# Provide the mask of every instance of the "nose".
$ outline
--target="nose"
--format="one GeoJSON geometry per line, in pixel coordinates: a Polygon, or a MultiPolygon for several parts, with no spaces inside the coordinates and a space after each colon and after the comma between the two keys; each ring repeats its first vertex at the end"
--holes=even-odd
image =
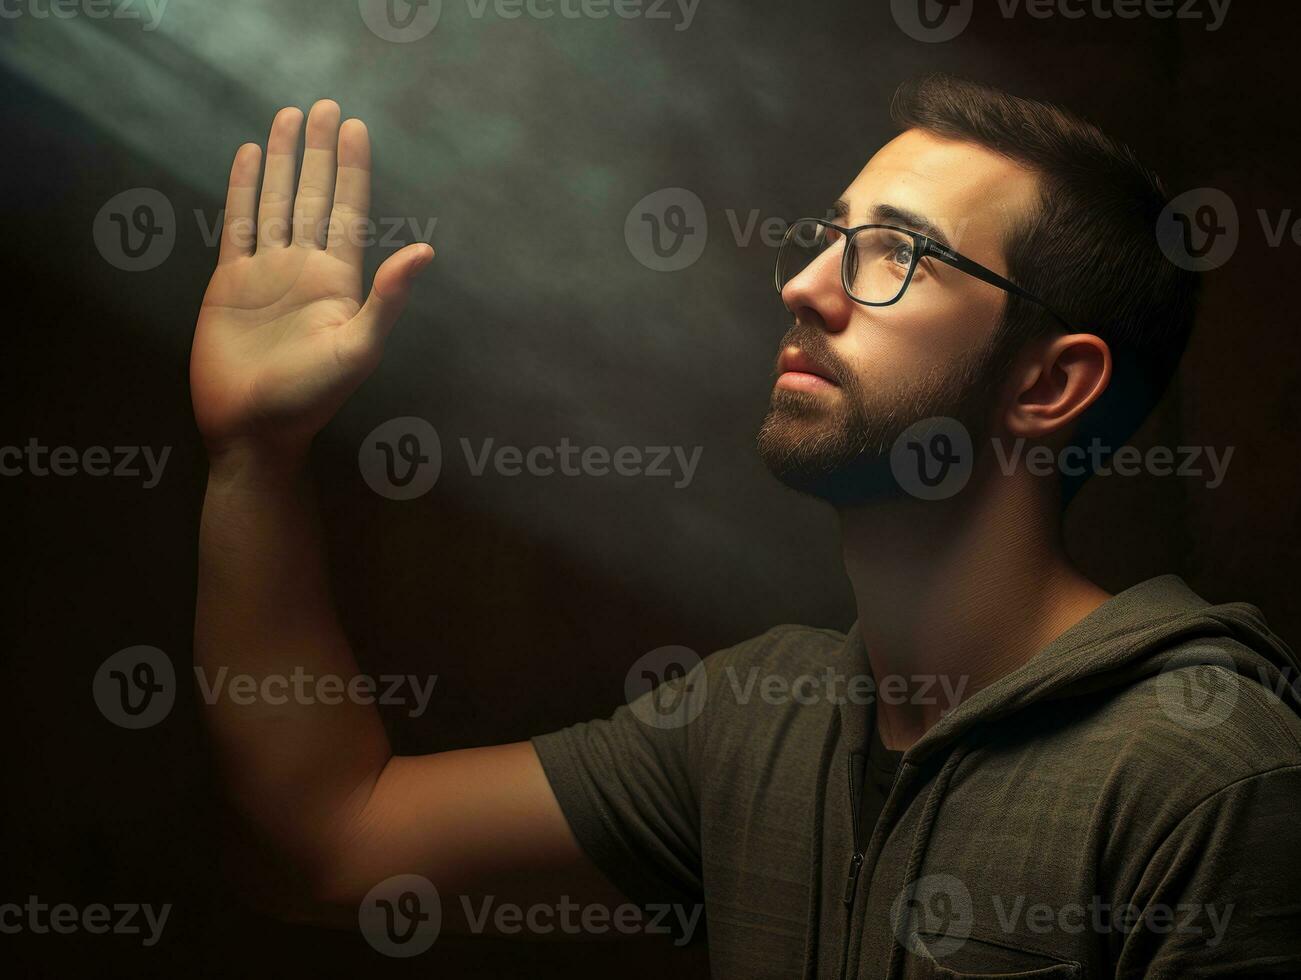
{"type": "Polygon", "coordinates": [[[848,295],[842,286],[841,269],[844,243],[840,242],[825,250],[781,288],[781,297],[784,305],[797,321],[819,324],[828,332],[838,333],[846,329],[856,304],[848,295]]]}

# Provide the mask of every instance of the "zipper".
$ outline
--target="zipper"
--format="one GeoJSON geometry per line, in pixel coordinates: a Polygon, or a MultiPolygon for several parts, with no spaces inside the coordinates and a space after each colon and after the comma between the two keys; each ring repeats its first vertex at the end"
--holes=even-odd
{"type": "Polygon", "coordinates": [[[864,854],[856,850],[852,855],[846,883],[846,890],[842,900],[846,905],[852,907],[854,894],[857,882],[864,860],[864,854]]]}
{"type": "Polygon", "coordinates": [[[866,766],[865,756],[861,753],[850,753],[848,762],[849,794],[853,849],[847,875],[845,890],[842,901],[846,910],[840,974],[841,980],[845,980],[847,974],[849,950],[852,938],[853,916],[856,888],[865,857],[861,842],[860,813],[862,786],[862,771],[866,766]]]}
{"type": "MultiPolygon", "coordinates": [[[[842,949],[840,980],[847,980],[849,948],[851,944],[853,931],[853,913],[857,884],[865,862],[865,855],[861,841],[860,821],[862,782],[857,760],[862,759],[866,770],[866,759],[863,753],[851,753],[849,761],[849,778],[853,849],[847,876],[845,893],[842,901],[846,908],[845,925],[845,936],[842,949]]],[[[870,844],[874,852],[879,858],[879,850],[876,846],[878,836],[882,831],[881,822],[898,786],[904,767],[901,763],[894,775],[881,813],[877,816],[870,844]]],[[[870,881],[875,869],[875,859],[868,875],[870,881]]]]}
{"type": "Polygon", "coordinates": [[[849,791],[853,848],[843,901],[847,907],[852,907],[857,881],[863,865],[865,856],[861,843],[860,821],[862,784],[859,761],[866,761],[861,753],[851,753],[849,757],[849,791]]]}

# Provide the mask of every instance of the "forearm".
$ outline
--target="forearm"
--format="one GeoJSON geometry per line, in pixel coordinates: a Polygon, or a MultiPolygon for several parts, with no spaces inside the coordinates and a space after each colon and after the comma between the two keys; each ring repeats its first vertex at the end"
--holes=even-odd
{"type": "Polygon", "coordinates": [[[333,607],[312,488],[306,467],[240,453],[215,458],[210,472],[200,531],[195,657],[206,725],[232,804],[259,837],[306,874],[328,874],[329,856],[361,808],[391,753],[377,708],[342,697],[337,704],[323,703],[311,686],[322,677],[352,678],[359,671],[333,607]],[[231,683],[245,674],[253,680],[240,682],[254,694],[232,698],[231,683]]]}

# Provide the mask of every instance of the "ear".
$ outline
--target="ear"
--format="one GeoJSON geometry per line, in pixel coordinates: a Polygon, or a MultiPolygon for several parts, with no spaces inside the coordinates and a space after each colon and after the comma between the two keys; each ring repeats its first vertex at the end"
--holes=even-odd
{"type": "Polygon", "coordinates": [[[1010,435],[1034,439],[1046,438],[1064,429],[1091,405],[1107,389],[1112,373],[1112,357],[1107,343],[1095,334],[1077,333],[1055,336],[1027,345],[1011,373],[1011,396],[1005,411],[1004,422],[1010,435]]]}

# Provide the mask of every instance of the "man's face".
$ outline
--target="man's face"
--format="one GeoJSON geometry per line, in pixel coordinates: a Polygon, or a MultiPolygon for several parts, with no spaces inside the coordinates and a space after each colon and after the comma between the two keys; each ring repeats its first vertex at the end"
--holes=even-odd
{"type": "MultiPolygon", "coordinates": [[[[832,247],[785,285],[781,298],[795,320],[782,342],[770,408],[759,435],[759,452],[776,475],[793,488],[845,505],[870,499],[888,487],[888,466],[881,466],[897,436],[912,423],[935,415],[956,418],[976,436],[983,430],[1003,353],[996,337],[1007,294],[930,257],[920,261],[904,296],[892,306],[870,307],[851,300],[840,283],[841,243],[832,247]]],[[[929,235],[1006,277],[1006,244],[1040,197],[1035,173],[978,145],[942,139],[920,130],[908,130],[887,144],[871,159],[841,197],[844,213],[833,220],[845,227],[882,222],[929,235]]]]}

